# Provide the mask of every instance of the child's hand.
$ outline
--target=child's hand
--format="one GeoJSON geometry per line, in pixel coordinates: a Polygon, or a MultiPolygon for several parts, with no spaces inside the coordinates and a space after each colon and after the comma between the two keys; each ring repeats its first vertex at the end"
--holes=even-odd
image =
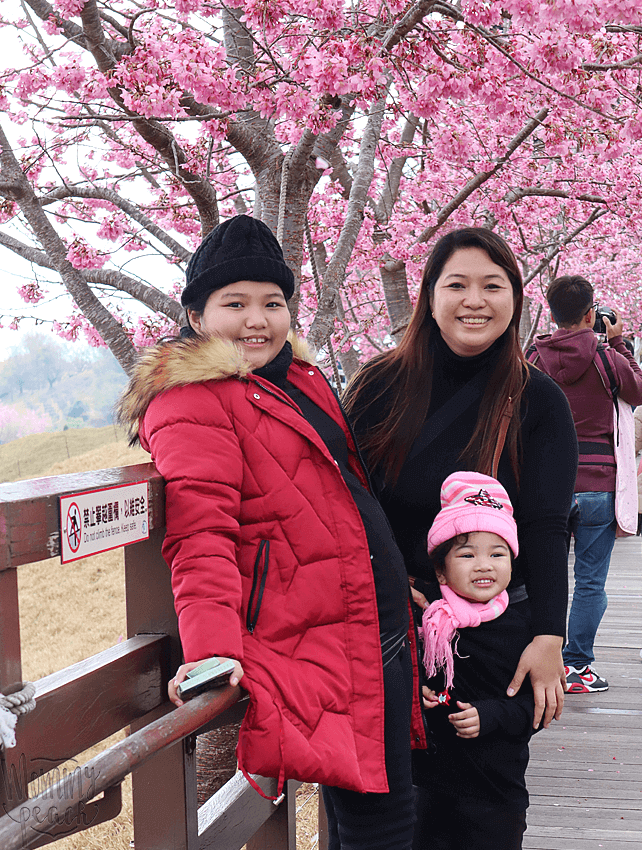
{"type": "Polygon", "coordinates": [[[457,701],[457,705],[462,711],[450,714],[448,718],[450,722],[456,730],[456,736],[464,738],[474,738],[479,736],[480,730],[480,721],[477,709],[468,703],[457,701]]]}
{"type": "Polygon", "coordinates": [[[422,691],[424,709],[425,707],[427,709],[435,707],[439,705],[439,701],[436,692],[435,692],[426,686],[422,686],[422,691]]]}
{"type": "MultiPolygon", "coordinates": [[[[180,666],[174,678],[168,682],[168,693],[170,701],[178,707],[182,706],[184,703],[178,695],[177,690],[179,684],[186,679],[187,673],[209,659],[204,659],[199,661],[186,663],[180,666]]],[[[241,663],[234,659],[234,669],[230,676],[229,683],[232,687],[238,685],[244,674],[241,663]]]]}
{"type": "Polygon", "coordinates": [[[430,604],[424,594],[417,590],[413,587],[411,587],[411,592],[413,601],[416,605],[422,609],[427,609],[430,604]]]}

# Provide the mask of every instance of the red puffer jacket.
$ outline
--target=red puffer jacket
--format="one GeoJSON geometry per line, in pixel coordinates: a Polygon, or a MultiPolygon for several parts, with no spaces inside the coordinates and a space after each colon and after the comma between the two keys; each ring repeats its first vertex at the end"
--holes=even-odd
{"type": "MultiPolygon", "coordinates": [[[[245,674],[242,683],[252,698],[239,737],[239,762],[247,773],[317,782],[363,792],[387,792],[384,758],[384,715],[381,653],[375,591],[366,537],[359,512],[330,452],[290,399],[271,383],[255,377],[235,346],[220,339],[182,341],[150,349],[144,354],[121,405],[121,416],[135,426],[140,423],[139,437],[166,482],[166,535],[162,551],[170,567],[180,632],[186,662],[220,654],[241,660],[245,674]]],[[[353,471],[367,487],[354,442],[334,393],[315,366],[295,357],[287,378],[337,421],[346,432],[353,471]]]]}

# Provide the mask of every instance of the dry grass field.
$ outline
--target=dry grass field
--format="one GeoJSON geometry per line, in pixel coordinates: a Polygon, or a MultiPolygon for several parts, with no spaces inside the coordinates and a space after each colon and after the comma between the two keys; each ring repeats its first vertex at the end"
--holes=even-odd
{"type": "MultiPolygon", "coordinates": [[[[67,564],[61,564],[59,558],[23,566],[18,571],[24,680],[35,680],[92,655],[121,641],[126,633],[125,614],[123,549],[119,549],[67,564]]],[[[7,481],[85,471],[148,462],[149,456],[142,449],[129,449],[123,432],[111,426],[107,428],[74,430],[52,434],[32,435],[0,447],[0,480],[7,481]]],[[[115,820],[61,840],[54,845],[61,850],[129,850],[133,836],[130,781],[123,784],[123,809],[115,820]]],[[[299,814],[297,826],[299,850],[312,850],[316,843],[316,796],[314,787],[302,785],[298,797],[299,814]]],[[[82,764],[122,737],[122,733],[76,758],[82,764]]]]}

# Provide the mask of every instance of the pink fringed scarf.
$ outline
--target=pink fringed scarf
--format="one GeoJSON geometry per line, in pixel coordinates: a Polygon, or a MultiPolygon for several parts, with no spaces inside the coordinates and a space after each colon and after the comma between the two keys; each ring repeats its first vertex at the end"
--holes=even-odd
{"type": "Polygon", "coordinates": [[[446,689],[452,688],[454,672],[452,640],[458,628],[479,626],[481,622],[490,621],[500,616],[506,610],[508,603],[508,592],[504,590],[487,603],[472,602],[458,595],[446,585],[441,585],[442,599],[434,602],[424,611],[419,633],[423,639],[425,649],[423,661],[429,678],[434,676],[439,669],[444,669],[446,676],[446,689]]]}

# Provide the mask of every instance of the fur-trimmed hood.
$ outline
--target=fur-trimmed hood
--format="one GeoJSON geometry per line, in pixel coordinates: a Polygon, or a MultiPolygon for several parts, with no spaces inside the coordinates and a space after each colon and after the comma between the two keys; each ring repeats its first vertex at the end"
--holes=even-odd
{"type": "MultiPolygon", "coordinates": [[[[139,423],[153,400],[159,394],[175,387],[215,380],[223,380],[231,378],[245,379],[254,369],[235,344],[217,337],[196,337],[166,341],[143,351],[140,355],[127,388],[121,397],[117,408],[118,420],[128,431],[132,444],[137,441],[139,423]]],[[[291,332],[287,335],[295,357],[306,362],[314,362],[314,357],[306,342],[291,332]]]]}

